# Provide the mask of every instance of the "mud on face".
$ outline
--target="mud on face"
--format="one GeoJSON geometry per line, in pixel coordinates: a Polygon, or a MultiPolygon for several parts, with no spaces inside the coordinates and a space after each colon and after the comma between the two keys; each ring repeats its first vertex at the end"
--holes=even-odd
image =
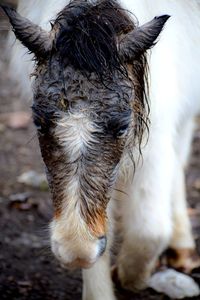
{"type": "MultiPolygon", "coordinates": [[[[116,177],[119,163],[124,150],[132,119],[131,106],[133,96],[132,92],[131,81],[126,81],[118,74],[105,84],[93,73],[87,78],[80,72],[75,71],[71,65],[59,74],[57,65],[58,61],[55,57],[50,68],[38,68],[34,86],[34,98],[33,113],[34,121],[37,127],[41,150],[46,167],[48,180],[52,194],[55,211],[54,225],[63,219],[64,227],[59,229],[68,241],[78,237],[78,232],[82,235],[84,230],[87,239],[100,240],[106,235],[106,207],[110,197],[110,193],[116,177]]],[[[96,251],[96,255],[104,253],[101,245],[96,251]]]]}

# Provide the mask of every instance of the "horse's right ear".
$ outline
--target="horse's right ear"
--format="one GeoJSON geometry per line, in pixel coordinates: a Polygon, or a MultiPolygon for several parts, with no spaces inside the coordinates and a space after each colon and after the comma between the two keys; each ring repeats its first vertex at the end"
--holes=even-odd
{"type": "Polygon", "coordinates": [[[154,19],[140,27],[138,27],[133,30],[124,37],[121,41],[119,46],[120,50],[120,55],[123,61],[128,62],[130,62],[136,59],[144,53],[153,46],[155,45],[156,41],[166,22],[170,16],[168,15],[161,15],[163,16],[155,17],[154,19]]]}
{"type": "Polygon", "coordinates": [[[1,7],[4,11],[8,17],[13,28],[13,31],[18,39],[20,40],[22,44],[26,47],[38,58],[45,57],[52,47],[52,39],[50,38],[50,34],[44,30],[39,26],[33,23],[29,20],[23,17],[18,13],[17,13],[15,9],[5,6],[1,5],[1,7]]]}

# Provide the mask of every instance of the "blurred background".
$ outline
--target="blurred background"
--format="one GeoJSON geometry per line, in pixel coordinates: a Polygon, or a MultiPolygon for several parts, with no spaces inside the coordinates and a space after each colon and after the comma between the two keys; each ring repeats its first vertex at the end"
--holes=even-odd
{"type": "MultiPolygon", "coordinates": [[[[44,173],[44,167],[41,158],[37,140],[36,132],[31,119],[31,101],[20,96],[21,92],[17,84],[8,72],[9,58],[5,50],[9,27],[8,21],[0,9],[0,299],[41,300],[54,300],[81,299],[81,272],[69,272],[62,269],[52,256],[49,248],[48,235],[48,223],[51,218],[52,210],[50,197],[44,173]]],[[[192,222],[198,250],[200,253],[200,121],[196,120],[198,124],[194,137],[193,148],[190,163],[187,172],[187,186],[189,205],[188,211],[192,222]]],[[[118,290],[118,299],[131,300],[159,300],[168,298],[149,290],[138,295],[118,290]]],[[[200,283],[200,268],[192,273],[193,278],[200,283]]],[[[0,0],[0,4],[6,2],[15,8],[17,4],[17,0],[4,1],[0,0]]]]}

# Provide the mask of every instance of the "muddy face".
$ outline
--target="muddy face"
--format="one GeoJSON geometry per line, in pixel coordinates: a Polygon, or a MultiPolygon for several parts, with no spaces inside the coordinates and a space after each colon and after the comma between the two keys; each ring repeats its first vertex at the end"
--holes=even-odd
{"type": "Polygon", "coordinates": [[[52,195],[55,210],[54,219],[51,225],[51,235],[52,249],[56,256],[66,265],[80,265],[85,267],[91,265],[104,252],[106,245],[107,224],[106,217],[106,208],[117,173],[119,163],[124,151],[132,120],[131,106],[133,94],[133,89],[129,80],[125,80],[118,74],[107,82],[107,86],[99,80],[95,74],[90,74],[87,79],[81,72],[75,71],[72,67],[68,67],[62,72],[57,72],[57,62],[56,58],[50,69],[46,66],[38,67],[34,88],[33,118],[38,130],[38,135],[42,154],[46,167],[47,176],[52,195]]]}

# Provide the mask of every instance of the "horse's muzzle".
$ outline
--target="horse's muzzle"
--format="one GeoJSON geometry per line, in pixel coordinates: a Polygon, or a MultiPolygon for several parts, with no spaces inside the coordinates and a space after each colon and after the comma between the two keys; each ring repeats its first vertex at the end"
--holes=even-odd
{"type": "Polygon", "coordinates": [[[77,243],[77,245],[73,244],[72,246],[72,241],[61,243],[57,241],[53,240],[52,241],[51,245],[52,251],[63,267],[69,269],[73,269],[82,268],[86,269],[91,268],[98,259],[101,255],[102,256],[105,251],[107,242],[106,236],[103,236],[94,241],[92,245],[87,245],[83,244],[87,241],[82,241],[81,244],[77,243]]]}

